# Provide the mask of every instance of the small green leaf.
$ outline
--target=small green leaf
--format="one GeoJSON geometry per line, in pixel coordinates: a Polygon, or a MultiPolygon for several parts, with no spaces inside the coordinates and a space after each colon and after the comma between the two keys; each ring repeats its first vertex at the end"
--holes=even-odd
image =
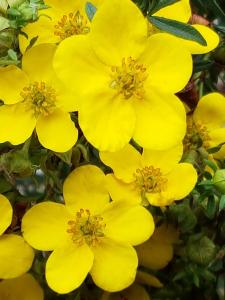
{"type": "Polygon", "coordinates": [[[215,172],[217,171],[217,167],[215,163],[214,164],[211,160],[205,159],[204,158],[204,163],[209,167],[215,172]]]}
{"type": "Polygon", "coordinates": [[[151,15],[163,8],[170,5],[175,3],[179,1],[180,0],[153,0],[149,10],[148,14],[151,15]]]}
{"type": "Polygon", "coordinates": [[[221,212],[224,208],[225,210],[225,195],[222,195],[221,199],[220,197],[219,208],[219,212],[221,212]]]}
{"type": "Polygon", "coordinates": [[[9,28],[10,24],[9,25],[9,20],[1,16],[0,17],[0,31],[5,30],[3,29],[9,28]]]}
{"type": "Polygon", "coordinates": [[[88,2],[87,2],[85,6],[86,13],[88,17],[88,18],[91,22],[93,18],[97,10],[97,9],[92,3],[88,2]]]}
{"type": "Polygon", "coordinates": [[[13,61],[17,61],[17,54],[13,49],[9,49],[8,51],[8,55],[13,61]]]}
{"type": "Polygon", "coordinates": [[[54,152],[56,156],[60,158],[62,161],[69,165],[71,164],[72,152],[72,150],[70,150],[64,153],[62,153],[54,152]]]}
{"type": "Polygon", "coordinates": [[[206,41],[203,37],[195,28],[188,24],[187,24],[173,20],[167,19],[162,17],[150,16],[148,18],[151,23],[161,30],[172,34],[178,37],[189,40],[195,41],[204,46],[208,45],[206,41]]]}

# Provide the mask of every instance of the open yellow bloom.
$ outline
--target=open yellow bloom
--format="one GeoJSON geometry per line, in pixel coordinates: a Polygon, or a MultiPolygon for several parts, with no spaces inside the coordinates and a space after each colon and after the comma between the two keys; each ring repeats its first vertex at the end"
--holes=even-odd
{"type": "Polygon", "coordinates": [[[121,290],[132,284],[135,278],[138,262],[136,252],[132,246],[140,244],[149,238],[154,230],[154,222],[152,216],[146,209],[139,205],[133,205],[126,201],[109,202],[110,200],[106,187],[105,176],[103,172],[95,166],[88,165],[77,168],[69,175],[64,184],[64,191],[65,205],[52,202],[44,202],[37,205],[30,209],[25,215],[22,222],[22,229],[25,239],[35,248],[40,250],[53,251],[48,259],[46,267],[46,278],[49,285],[52,289],[59,293],[67,293],[79,287],[82,284],[89,271],[96,285],[107,291],[116,291],[121,290]]]}
{"type": "MultiPolygon", "coordinates": [[[[4,231],[8,228],[11,223],[12,219],[12,208],[10,203],[6,197],[0,194],[0,213],[1,217],[0,224],[0,279],[8,279],[17,277],[23,274],[29,270],[31,266],[33,261],[34,255],[32,248],[27,244],[25,242],[22,237],[14,234],[4,234],[4,231]]],[[[1,291],[0,294],[1,297],[1,291]]]]}
{"type": "Polygon", "coordinates": [[[144,150],[142,155],[133,147],[129,144],[120,151],[112,153],[110,152],[101,152],[100,155],[101,160],[107,165],[111,167],[114,173],[114,174],[107,174],[107,183],[110,194],[114,200],[118,200],[122,198],[128,199],[132,202],[137,203],[148,201],[151,205],[160,206],[165,206],[171,204],[173,201],[182,199],[190,193],[194,187],[197,180],[197,174],[193,166],[188,163],[179,163],[182,156],[182,146],[180,145],[165,151],[144,150]]]}
{"type": "Polygon", "coordinates": [[[4,280],[0,282],[0,299],[3,300],[43,300],[44,298],[43,292],[39,284],[38,283],[31,274],[26,274],[14,279],[10,279],[4,280]]]}
{"type": "Polygon", "coordinates": [[[92,23],[92,29],[90,34],[70,37],[62,42],[57,49],[54,61],[54,65],[58,75],[66,85],[74,89],[74,94],[79,101],[79,123],[82,130],[89,142],[102,151],[117,151],[127,144],[132,137],[141,145],[147,148],[160,149],[169,148],[181,141],[186,128],[183,105],[174,94],[183,88],[189,80],[192,70],[192,61],[190,53],[182,47],[169,34],[161,33],[147,38],[147,23],[143,15],[133,2],[129,0],[105,0],[96,13],[92,23]]]}
{"type": "Polygon", "coordinates": [[[224,128],[225,120],[225,100],[224,96],[218,93],[211,93],[201,98],[193,114],[189,116],[188,121],[187,133],[184,142],[185,147],[189,149],[190,148],[202,146],[207,149],[210,148],[215,147],[225,142],[225,126],[224,128]]]}
{"type": "MultiPolygon", "coordinates": [[[[28,37],[23,35],[19,35],[19,44],[21,52],[24,53],[26,49],[29,45],[31,40],[37,37],[35,45],[46,43],[58,43],[68,37],[74,35],[82,34],[86,34],[90,32],[90,27],[91,25],[86,14],[85,9],[86,0],[65,1],[59,0],[48,0],[44,2],[50,7],[40,12],[38,20],[25,26],[22,30],[28,37]]],[[[94,5],[99,5],[102,0],[95,0],[91,1],[94,5]]]]}
{"type": "MultiPolygon", "coordinates": [[[[177,40],[193,54],[202,54],[207,53],[211,51],[217,47],[219,43],[219,35],[213,30],[207,26],[198,24],[194,24],[193,27],[203,36],[208,45],[204,46],[194,41],[183,39],[175,36],[171,36],[177,40]]],[[[190,0],[181,0],[160,10],[153,15],[156,16],[163,17],[169,19],[175,20],[180,22],[187,23],[190,19],[192,14],[191,11],[190,0]]],[[[151,27],[151,23],[149,29],[149,33],[150,35],[152,30],[153,34],[155,32],[154,27],[151,27]]]]}
{"type": "Polygon", "coordinates": [[[15,66],[9,66],[4,68],[0,68],[0,97],[3,101],[4,105],[0,106],[0,143],[8,141],[14,145],[24,143],[31,135],[36,126],[37,135],[40,142],[43,146],[57,152],[64,152],[69,150],[75,143],[77,139],[77,131],[70,117],[69,111],[73,111],[76,107],[74,96],[57,78],[52,67],[52,59],[56,49],[56,46],[52,44],[42,44],[27,51],[23,57],[22,64],[22,70],[15,66]]]}

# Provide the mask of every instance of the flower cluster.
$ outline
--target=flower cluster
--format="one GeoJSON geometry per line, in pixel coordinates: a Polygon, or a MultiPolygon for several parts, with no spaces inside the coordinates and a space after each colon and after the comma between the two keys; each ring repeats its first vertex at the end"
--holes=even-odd
{"type": "MultiPolygon", "coordinates": [[[[166,210],[180,200],[188,199],[199,178],[204,177],[190,155],[205,151],[208,160],[214,165],[216,159],[223,157],[225,138],[225,100],[223,95],[215,92],[203,96],[193,110],[188,109],[185,103],[180,100],[179,95],[193,78],[193,54],[205,54],[216,48],[219,42],[218,34],[206,25],[192,24],[191,28],[205,39],[207,45],[202,45],[190,38],[186,39],[161,30],[154,25],[131,0],[93,0],[91,4],[83,0],[71,1],[47,0],[45,14],[38,13],[38,19],[22,28],[18,38],[22,64],[0,67],[0,142],[18,150],[21,144],[33,143],[38,149],[61,156],[69,154],[73,155],[77,149],[85,156],[83,143],[95,153],[95,159],[83,161],[79,158],[77,163],[64,170],[64,178],[57,178],[58,199],[53,192],[40,199],[30,201],[23,214],[18,228],[12,225],[13,211],[10,202],[14,205],[18,198],[11,199],[11,194],[0,195],[0,280],[0,299],[26,299],[43,300],[43,292],[36,279],[26,272],[37,262],[33,249],[45,254],[45,276],[47,284],[55,293],[68,294],[79,288],[85,281],[90,280],[103,291],[100,299],[150,299],[143,285],[162,287],[162,282],[150,273],[165,267],[172,258],[174,245],[179,243],[179,231],[155,212],[166,210]],[[209,155],[211,149],[216,150],[209,155]]],[[[152,16],[164,19],[170,19],[187,25],[192,14],[189,0],[180,0],[157,11],[152,16]]],[[[37,170],[45,171],[39,158],[37,170]]],[[[54,180],[55,172],[51,171],[50,175],[54,180]]]]}

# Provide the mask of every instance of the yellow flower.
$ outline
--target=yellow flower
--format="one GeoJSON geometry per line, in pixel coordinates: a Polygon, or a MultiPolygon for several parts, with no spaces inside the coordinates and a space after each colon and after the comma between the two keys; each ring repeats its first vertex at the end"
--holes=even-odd
{"type": "Polygon", "coordinates": [[[162,33],[147,38],[147,23],[143,15],[133,2],[129,0],[105,0],[98,10],[92,22],[92,29],[90,34],[70,37],[62,42],[57,49],[54,64],[57,74],[65,84],[74,89],[74,94],[79,101],[79,123],[82,130],[89,142],[102,151],[117,151],[127,144],[132,137],[141,145],[147,148],[162,149],[168,148],[180,142],[184,134],[186,128],[183,105],[174,94],[183,88],[189,80],[192,71],[192,61],[190,53],[168,34],[162,33]]]}
{"type": "Polygon", "coordinates": [[[132,246],[140,244],[149,238],[154,230],[154,224],[153,219],[150,213],[140,205],[133,205],[125,201],[109,202],[110,200],[106,187],[105,176],[103,172],[95,166],[88,165],[77,168],[73,171],[66,180],[63,188],[65,201],[65,205],[52,202],[44,202],[37,205],[30,209],[25,215],[22,221],[22,229],[25,239],[36,249],[47,251],[53,251],[48,260],[46,266],[46,278],[49,285],[52,289],[59,293],[67,293],[79,287],[87,276],[89,271],[96,285],[107,291],[116,291],[124,289],[134,281],[138,262],[136,252],[132,246]]]}
{"type": "MultiPolygon", "coordinates": [[[[34,256],[33,250],[30,246],[26,244],[22,237],[14,234],[4,234],[4,231],[8,228],[11,223],[12,219],[12,208],[10,203],[7,198],[0,194],[0,213],[1,217],[0,224],[0,279],[9,279],[17,277],[23,274],[29,270],[32,264],[34,256]]],[[[0,288],[0,296],[1,294],[1,286],[0,288]]]]}
{"type": "Polygon", "coordinates": [[[141,245],[136,248],[138,254],[139,264],[140,265],[152,270],[159,270],[165,268],[172,259],[174,254],[174,245],[178,242],[179,238],[179,232],[171,225],[170,225],[164,223],[155,229],[154,233],[150,239],[141,245]]]}
{"type": "Polygon", "coordinates": [[[186,148],[194,148],[198,147],[202,145],[206,149],[210,148],[215,147],[225,142],[225,130],[224,126],[225,122],[225,97],[218,93],[211,93],[202,97],[199,102],[193,114],[194,115],[189,116],[188,121],[187,133],[184,140],[184,144],[186,148]]]}
{"type": "MultiPolygon", "coordinates": [[[[208,45],[204,46],[194,41],[184,39],[173,36],[172,37],[177,40],[193,54],[202,54],[207,53],[211,51],[217,47],[219,43],[219,35],[213,30],[207,26],[199,24],[195,24],[191,26],[196,29],[205,39],[208,45]]],[[[188,23],[191,17],[191,8],[189,0],[181,0],[158,11],[158,12],[153,15],[166,18],[174,20],[185,23],[188,23]]],[[[149,33],[155,32],[155,28],[150,25],[149,33]]]]}
{"type": "MultiPolygon", "coordinates": [[[[21,52],[24,53],[26,49],[29,45],[31,40],[37,37],[35,45],[46,43],[58,43],[68,37],[73,35],[82,34],[86,34],[90,32],[90,27],[91,25],[86,14],[85,9],[86,0],[65,1],[59,0],[48,0],[44,2],[50,7],[40,12],[38,20],[25,26],[22,30],[28,37],[23,35],[19,35],[19,44],[21,52]]],[[[102,0],[94,0],[90,2],[95,5],[99,5],[102,0]]]]}
{"type": "Polygon", "coordinates": [[[10,279],[4,280],[0,282],[0,299],[3,300],[43,300],[44,298],[43,292],[41,288],[38,283],[31,274],[26,274],[14,279],[10,279]]]}
{"type": "Polygon", "coordinates": [[[182,156],[182,146],[180,145],[165,151],[144,150],[142,155],[134,148],[129,144],[120,151],[112,153],[108,152],[100,152],[100,158],[104,163],[112,168],[114,174],[108,174],[107,179],[108,187],[110,194],[114,200],[118,200],[122,198],[130,199],[131,202],[138,203],[144,200],[143,205],[146,199],[151,205],[160,206],[170,205],[174,200],[178,200],[182,199],[190,193],[194,187],[197,180],[197,175],[193,166],[188,163],[179,163],[182,156]]]}
{"type": "Polygon", "coordinates": [[[67,89],[63,85],[57,78],[52,68],[52,59],[57,46],[50,44],[42,44],[27,51],[23,57],[22,64],[22,70],[15,66],[9,66],[4,68],[0,68],[0,97],[4,102],[5,105],[0,106],[0,143],[8,141],[14,145],[24,143],[31,135],[36,126],[37,135],[40,142],[43,146],[57,152],[64,152],[70,149],[75,143],[77,139],[77,131],[70,117],[69,111],[73,111],[76,107],[76,102],[72,93],[67,89]]]}

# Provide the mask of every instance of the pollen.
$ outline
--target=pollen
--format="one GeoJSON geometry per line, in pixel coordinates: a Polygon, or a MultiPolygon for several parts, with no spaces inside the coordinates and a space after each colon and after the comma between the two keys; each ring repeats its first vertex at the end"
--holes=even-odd
{"type": "Polygon", "coordinates": [[[211,139],[209,133],[209,131],[206,126],[202,124],[199,122],[194,122],[192,117],[189,117],[187,120],[187,132],[183,142],[184,145],[184,149],[187,150],[199,148],[201,146],[202,146],[207,149],[211,146],[210,145],[209,143],[211,139]]]}
{"type": "Polygon", "coordinates": [[[73,242],[78,245],[82,245],[85,243],[89,245],[90,246],[94,246],[100,243],[101,240],[104,235],[105,224],[102,217],[99,215],[91,215],[90,211],[88,210],[80,209],[76,214],[74,220],[70,220],[68,223],[68,227],[69,226],[67,231],[71,236],[73,242]]]}
{"type": "Polygon", "coordinates": [[[54,33],[55,35],[60,37],[61,41],[73,35],[86,34],[90,32],[90,28],[87,23],[87,19],[78,11],[74,12],[76,13],[70,13],[67,15],[63,15],[63,16],[54,27],[55,27],[55,31],[54,33]]]}
{"type": "Polygon", "coordinates": [[[144,83],[148,75],[147,76],[146,68],[143,64],[139,64],[136,60],[130,57],[126,59],[124,58],[123,58],[121,66],[114,66],[110,69],[112,70],[110,87],[114,89],[118,90],[119,93],[122,94],[125,99],[129,99],[133,96],[139,99],[143,99],[145,94],[144,83]]]}
{"type": "Polygon", "coordinates": [[[141,169],[137,169],[135,175],[134,173],[135,181],[135,185],[140,191],[142,195],[145,195],[145,193],[159,193],[166,189],[165,188],[167,183],[167,178],[164,177],[160,169],[161,168],[155,168],[152,166],[147,166],[141,169]]]}
{"type": "Polygon", "coordinates": [[[56,91],[50,86],[49,86],[43,82],[35,82],[24,88],[23,89],[20,95],[22,96],[23,100],[27,106],[28,110],[33,112],[34,116],[37,117],[40,115],[46,116],[50,114],[55,108],[56,96],[56,91]]]}

